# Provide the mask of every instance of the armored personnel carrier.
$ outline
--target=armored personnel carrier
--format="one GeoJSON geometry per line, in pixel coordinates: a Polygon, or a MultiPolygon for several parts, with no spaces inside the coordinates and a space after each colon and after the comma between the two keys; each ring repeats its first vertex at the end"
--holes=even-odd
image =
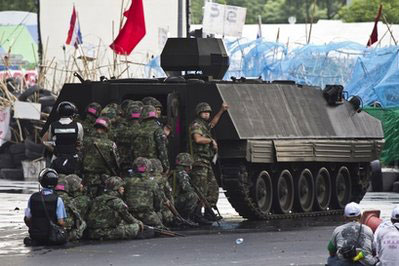
{"type": "MultiPolygon", "coordinates": [[[[88,103],[95,101],[105,105],[111,101],[121,102],[126,99],[139,100],[146,96],[153,96],[162,102],[172,130],[169,142],[169,150],[170,162],[180,152],[189,151],[189,141],[188,126],[195,116],[195,106],[200,102],[208,102],[214,110],[218,110],[222,102],[229,103],[230,109],[223,116],[213,133],[219,144],[219,151],[215,171],[230,203],[241,216],[250,219],[268,219],[273,216],[286,217],[295,214],[321,214],[341,209],[350,201],[361,201],[369,184],[370,162],[379,158],[383,143],[383,131],[380,121],[361,111],[359,99],[355,97],[349,102],[342,97],[342,86],[330,86],[323,90],[316,87],[298,85],[287,81],[267,82],[259,79],[251,80],[242,78],[229,81],[222,80],[229,65],[229,59],[222,41],[218,39],[192,39],[169,39],[161,56],[161,65],[169,77],[158,79],[105,79],[101,81],[84,81],[78,84],[65,84],[56,102],[67,100],[74,102],[82,113],[88,103]]],[[[55,112],[50,115],[49,122],[57,118],[55,112]]]]}

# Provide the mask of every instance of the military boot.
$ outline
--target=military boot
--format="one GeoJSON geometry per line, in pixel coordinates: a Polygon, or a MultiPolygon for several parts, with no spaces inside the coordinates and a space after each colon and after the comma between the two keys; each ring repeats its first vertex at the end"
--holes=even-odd
{"type": "Polygon", "coordinates": [[[214,222],[210,221],[203,216],[202,217],[201,208],[199,205],[195,210],[191,218],[191,220],[192,220],[200,225],[212,225],[213,223],[214,222]]]}
{"type": "Polygon", "coordinates": [[[211,221],[218,221],[222,219],[223,219],[223,217],[219,215],[217,215],[212,211],[214,210],[211,210],[205,209],[204,217],[208,220],[211,221]]]}

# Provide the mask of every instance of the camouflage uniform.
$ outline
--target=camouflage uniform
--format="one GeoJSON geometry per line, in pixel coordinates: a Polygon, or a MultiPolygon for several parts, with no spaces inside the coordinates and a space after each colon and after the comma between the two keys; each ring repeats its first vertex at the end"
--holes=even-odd
{"type": "Polygon", "coordinates": [[[73,175],[69,175],[65,178],[68,185],[69,193],[72,199],[72,202],[75,206],[83,220],[85,220],[86,221],[88,213],[89,210],[91,205],[91,201],[89,197],[83,193],[82,184],[82,180],[79,176],[75,175],[71,174],[73,175]]]}
{"type": "Polygon", "coordinates": [[[186,171],[184,167],[191,167],[192,163],[191,156],[187,153],[180,153],[176,159],[176,169],[173,173],[171,183],[172,181],[174,200],[175,198],[175,206],[178,211],[182,216],[184,218],[189,218],[193,215],[196,208],[197,208],[199,199],[195,191],[191,185],[190,181],[190,177],[186,171]]]}
{"type": "MultiPolygon", "coordinates": [[[[172,190],[166,177],[162,175],[163,170],[161,162],[157,159],[150,159],[151,163],[151,170],[150,175],[157,183],[160,190],[160,193],[162,198],[164,202],[168,201],[172,204],[174,205],[174,201],[172,193],[172,190]]],[[[165,204],[162,204],[161,207],[159,214],[164,224],[168,225],[173,223],[174,219],[174,215],[165,204]]]]}
{"type": "Polygon", "coordinates": [[[140,231],[140,226],[141,222],[136,219],[129,213],[128,208],[124,201],[121,198],[121,196],[117,190],[124,185],[123,180],[118,177],[110,177],[105,182],[107,191],[102,195],[96,198],[93,202],[92,207],[89,213],[87,221],[88,227],[88,235],[90,239],[110,240],[117,239],[134,239],[140,231]]]}
{"type": "Polygon", "coordinates": [[[219,187],[215,176],[212,168],[211,161],[215,153],[212,147],[212,143],[208,144],[198,144],[193,141],[193,135],[198,134],[202,136],[207,138],[211,138],[211,130],[210,126],[208,122],[200,118],[196,118],[192,123],[190,127],[190,131],[192,143],[192,151],[194,162],[192,171],[190,175],[195,186],[200,189],[203,194],[212,207],[216,206],[218,200],[219,194],[219,187]]]}
{"type": "Polygon", "coordinates": [[[83,181],[84,185],[87,187],[89,195],[93,197],[97,196],[101,191],[105,177],[112,175],[111,171],[109,170],[101,156],[93,144],[97,144],[102,153],[109,164],[115,167],[115,164],[118,164],[119,159],[116,148],[116,144],[112,141],[107,138],[107,134],[103,133],[103,134],[96,132],[93,137],[89,139],[88,143],[84,150],[83,167],[84,176],[83,181]]]}
{"type": "Polygon", "coordinates": [[[64,221],[65,223],[64,227],[67,233],[68,237],[68,241],[73,241],[78,240],[83,237],[83,233],[86,228],[86,222],[82,218],[78,210],[74,204],[72,198],[68,193],[69,190],[68,185],[64,177],[63,180],[59,181],[58,185],[56,186],[55,190],[58,196],[63,200],[67,216],[64,221]]]}
{"type": "Polygon", "coordinates": [[[94,125],[96,120],[99,116],[101,112],[101,106],[99,103],[93,102],[88,105],[86,109],[86,117],[81,122],[82,125],[84,130],[84,137],[90,137],[95,132],[94,125]]]}
{"type": "Polygon", "coordinates": [[[141,127],[135,139],[133,144],[134,148],[133,154],[135,158],[139,157],[152,158],[157,158],[161,161],[163,169],[166,171],[169,169],[169,163],[166,144],[166,137],[161,127],[157,124],[155,114],[155,107],[148,105],[144,105],[142,112],[142,118],[141,127]]]}
{"type": "Polygon", "coordinates": [[[116,103],[111,103],[104,107],[104,108],[101,112],[100,116],[108,118],[110,122],[110,126],[108,130],[108,138],[115,142],[117,138],[116,132],[118,127],[119,128],[123,123],[124,125],[122,117],[121,119],[122,110],[120,106],[116,103]]]}
{"type": "Polygon", "coordinates": [[[120,167],[124,174],[126,174],[128,169],[132,168],[133,156],[133,142],[137,135],[140,128],[139,120],[140,116],[140,111],[141,111],[139,106],[132,103],[126,107],[125,117],[126,123],[122,125],[115,129],[116,139],[115,141],[118,149],[118,153],[120,156],[120,167]]]}
{"type": "Polygon", "coordinates": [[[164,227],[160,218],[157,213],[160,209],[163,202],[161,197],[160,190],[156,182],[148,177],[148,172],[151,166],[149,160],[141,157],[138,157],[133,164],[135,174],[126,179],[125,201],[129,207],[129,212],[143,222],[144,224],[162,228],[164,227]]]}

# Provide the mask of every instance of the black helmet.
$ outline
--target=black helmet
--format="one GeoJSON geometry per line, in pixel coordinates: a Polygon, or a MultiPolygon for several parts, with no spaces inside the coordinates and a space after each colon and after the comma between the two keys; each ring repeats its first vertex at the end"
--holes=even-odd
{"type": "Polygon", "coordinates": [[[57,111],[60,117],[70,117],[76,114],[77,113],[77,109],[75,105],[73,103],[66,101],[60,102],[57,108],[57,111]]]}
{"type": "Polygon", "coordinates": [[[38,180],[41,186],[45,188],[49,188],[54,189],[58,182],[58,174],[54,169],[50,168],[45,168],[41,170],[38,177],[38,180]]]}

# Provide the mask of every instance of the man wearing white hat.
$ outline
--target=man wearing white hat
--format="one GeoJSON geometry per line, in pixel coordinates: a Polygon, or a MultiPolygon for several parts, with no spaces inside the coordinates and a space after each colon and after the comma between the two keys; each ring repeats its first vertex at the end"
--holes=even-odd
{"type": "Polygon", "coordinates": [[[393,210],[391,216],[391,223],[387,222],[383,223],[377,228],[374,239],[374,243],[377,257],[378,257],[379,261],[376,265],[383,266],[394,266],[399,265],[399,206],[396,206],[393,210]]]}
{"type": "Polygon", "coordinates": [[[337,265],[343,266],[350,265],[375,265],[376,261],[372,254],[373,248],[373,232],[368,226],[360,223],[361,214],[361,210],[358,204],[354,202],[346,204],[344,211],[344,215],[347,223],[336,228],[328,245],[330,256],[328,259],[328,265],[334,266],[337,265]]]}

